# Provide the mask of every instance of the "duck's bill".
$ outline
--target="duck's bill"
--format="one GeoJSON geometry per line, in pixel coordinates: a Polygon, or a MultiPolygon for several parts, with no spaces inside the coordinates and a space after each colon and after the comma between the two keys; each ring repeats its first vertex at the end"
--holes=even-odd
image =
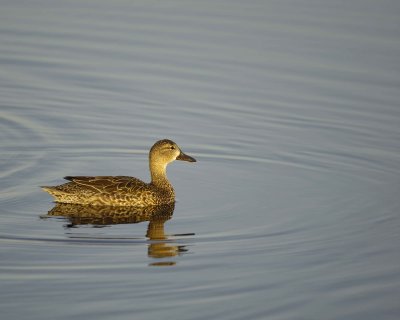
{"type": "Polygon", "coordinates": [[[191,162],[197,162],[195,161],[197,160],[192,157],[187,155],[181,151],[179,155],[177,156],[176,160],[186,161],[191,162]]]}

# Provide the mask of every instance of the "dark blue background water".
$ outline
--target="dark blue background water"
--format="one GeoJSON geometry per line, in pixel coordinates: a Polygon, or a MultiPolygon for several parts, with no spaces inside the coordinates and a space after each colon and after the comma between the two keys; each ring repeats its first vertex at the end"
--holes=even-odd
{"type": "Polygon", "coordinates": [[[398,319],[400,291],[400,199],[400,57],[399,1],[301,1],[171,1],[167,2],[149,1],[2,1],[0,13],[0,305],[3,319],[350,319],[398,319]],[[165,240],[152,240],[146,235],[148,223],[70,226],[68,219],[46,216],[53,205],[49,196],[39,190],[38,185],[60,184],[64,175],[132,175],[148,181],[147,151],[160,138],[171,138],[199,161],[195,164],[173,163],[167,173],[176,190],[178,200],[172,218],[164,223],[165,240]]]}

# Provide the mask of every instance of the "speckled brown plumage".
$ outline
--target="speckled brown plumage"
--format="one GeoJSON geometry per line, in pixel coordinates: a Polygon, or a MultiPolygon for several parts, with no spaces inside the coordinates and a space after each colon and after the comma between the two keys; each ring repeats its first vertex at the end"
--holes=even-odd
{"type": "Polygon", "coordinates": [[[42,189],[50,194],[54,197],[56,202],[65,203],[71,203],[87,205],[120,206],[144,206],[157,205],[171,203],[175,201],[175,195],[174,190],[167,178],[166,173],[166,168],[169,162],[176,160],[195,162],[195,159],[183,153],[177,145],[177,144],[170,140],[165,139],[159,141],[154,144],[149,153],[149,162],[151,177],[151,183],[146,183],[136,178],[127,176],[68,176],[64,178],[72,182],[70,182],[57,186],[43,186],[42,189]]]}

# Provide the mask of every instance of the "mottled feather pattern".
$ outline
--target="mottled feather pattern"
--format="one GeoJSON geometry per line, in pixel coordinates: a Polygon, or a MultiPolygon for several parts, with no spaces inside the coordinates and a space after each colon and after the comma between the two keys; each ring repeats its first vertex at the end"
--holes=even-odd
{"type": "Polygon", "coordinates": [[[174,201],[174,191],[170,185],[165,185],[166,189],[146,183],[136,178],[124,176],[100,176],[96,177],[67,177],[71,182],[55,187],[48,187],[49,192],[59,197],[62,201],[57,202],[105,205],[112,205],[112,204],[128,206],[134,204],[139,206],[144,205],[156,205],[164,203],[169,203],[174,201]]]}

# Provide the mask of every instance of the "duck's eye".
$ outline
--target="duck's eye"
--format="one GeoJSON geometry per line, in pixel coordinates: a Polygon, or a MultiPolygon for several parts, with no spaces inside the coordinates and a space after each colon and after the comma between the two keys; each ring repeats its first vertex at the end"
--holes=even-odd
{"type": "Polygon", "coordinates": [[[172,150],[175,150],[175,146],[170,146],[171,151],[172,150]]]}

